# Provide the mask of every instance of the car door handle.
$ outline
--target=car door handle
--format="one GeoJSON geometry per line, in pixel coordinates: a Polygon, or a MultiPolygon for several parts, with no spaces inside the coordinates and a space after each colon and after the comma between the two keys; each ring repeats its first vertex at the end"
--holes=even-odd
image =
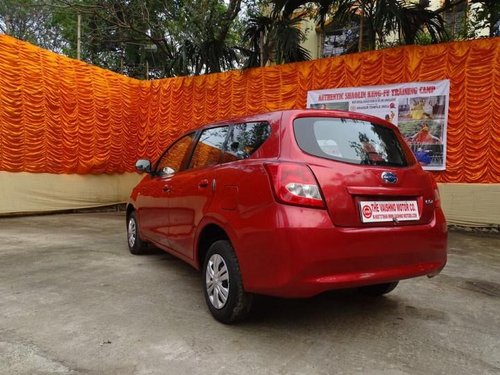
{"type": "Polygon", "coordinates": [[[209,183],[208,179],[204,179],[200,181],[198,185],[200,188],[204,188],[208,186],[209,184],[209,183]]]}
{"type": "Polygon", "coordinates": [[[169,185],[164,185],[162,189],[163,191],[169,193],[167,192],[171,192],[171,186],[169,185]]]}

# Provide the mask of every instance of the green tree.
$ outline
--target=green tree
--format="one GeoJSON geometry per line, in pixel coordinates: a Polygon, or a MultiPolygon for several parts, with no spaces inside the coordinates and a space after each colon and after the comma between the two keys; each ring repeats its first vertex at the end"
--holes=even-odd
{"type": "Polygon", "coordinates": [[[68,22],[68,15],[76,21],[76,13],[81,14],[83,22],[82,31],[82,56],[87,61],[135,76],[157,77],[220,72],[235,67],[238,61],[237,51],[235,47],[238,38],[233,29],[235,20],[240,12],[242,0],[196,0],[192,1],[182,0],[171,1],[151,0],[134,0],[126,2],[119,0],[59,0],[63,10],[59,19],[63,24],[67,24],[65,37],[72,42],[70,54],[74,55],[76,39],[74,22],[68,22]]]}
{"type": "Polygon", "coordinates": [[[62,52],[67,45],[66,41],[61,35],[61,28],[54,20],[50,5],[52,1],[34,0],[2,0],[0,3],[0,32],[10,35],[19,39],[24,40],[48,49],[58,52],[62,52]]]}
{"type": "Polygon", "coordinates": [[[305,18],[304,15],[295,15],[289,14],[285,16],[284,14],[268,8],[264,7],[251,14],[246,27],[243,38],[246,42],[245,48],[241,48],[247,57],[246,67],[264,66],[270,64],[279,64],[297,62],[310,60],[310,54],[301,44],[305,39],[305,35],[300,27],[305,18]],[[266,11],[268,15],[264,15],[263,10],[266,11]]]}
{"type": "Polygon", "coordinates": [[[236,19],[241,10],[241,0],[233,0],[228,2],[213,0],[200,0],[196,1],[186,1],[177,10],[177,15],[172,14],[168,30],[173,30],[176,26],[179,32],[171,33],[173,45],[176,52],[171,60],[167,65],[172,74],[190,74],[215,73],[234,68],[238,65],[239,60],[238,51],[239,36],[235,30],[236,19]]]}
{"type": "Polygon", "coordinates": [[[485,27],[489,30],[489,37],[500,36],[500,1],[496,0],[471,0],[471,3],[481,5],[476,14],[477,24],[478,27],[485,27]]]}
{"type": "Polygon", "coordinates": [[[398,0],[322,0],[318,1],[296,0],[275,0],[276,8],[281,9],[284,15],[290,14],[307,5],[314,4],[316,16],[319,25],[323,26],[327,19],[339,28],[357,21],[360,26],[360,50],[373,50],[386,43],[387,35],[394,35],[403,44],[414,44],[419,33],[428,33],[433,42],[437,42],[445,38],[445,31],[443,19],[438,12],[429,10],[429,0],[420,0],[414,3],[398,0]]]}

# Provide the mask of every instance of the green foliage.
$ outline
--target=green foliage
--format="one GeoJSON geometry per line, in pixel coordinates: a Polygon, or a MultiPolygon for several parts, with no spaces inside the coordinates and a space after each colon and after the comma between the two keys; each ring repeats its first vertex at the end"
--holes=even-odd
{"type": "MultiPolygon", "coordinates": [[[[311,60],[310,53],[301,44],[305,39],[305,35],[301,28],[301,23],[306,18],[302,15],[288,15],[280,14],[275,8],[270,12],[266,12],[270,15],[264,15],[262,10],[257,10],[248,20],[243,39],[246,41],[244,52],[247,57],[246,67],[264,66],[273,63],[280,64],[311,60]]],[[[269,10],[269,6],[263,9],[269,10]]]]}
{"type": "Polygon", "coordinates": [[[473,16],[475,20],[475,26],[480,28],[484,28],[488,29],[488,35],[491,37],[496,36],[500,36],[500,1],[496,0],[471,0],[471,3],[480,5],[481,6],[472,10],[473,16]]]}
{"type": "Polygon", "coordinates": [[[417,34],[415,40],[415,44],[422,45],[429,45],[433,43],[431,36],[430,37],[429,33],[423,32],[417,34]]]}
{"type": "Polygon", "coordinates": [[[286,17],[302,12],[314,13],[318,25],[322,27],[327,25],[336,29],[349,28],[353,21],[362,27],[361,42],[361,50],[371,50],[391,45],[428,43],[436,43],[458,39],[471,39],[484,36],[484,30],[488,31],[489,36],[500,36],[500,0],[443,0],[439,9],[430,9],[430,0],[319,0],[315,1],[301,0],[273,0],[274,12],[286,17]],[[450,10],[466,7],[465,19],[458,29],[446,23],[450,10]],[[474,8],[471,4],[480,6],[474,8]]]}
{"type": "Polygon", "coordinates": [[[239,43],[239,34],[237,33],[235,20],[240,11],[241,0],[233,1],[226,5],[224,1],[210,0],[199,0],[193,2],[187,1],[179,6],[173,14],[168,18],[167,25],[171,39],[172,49],[176,51],[170,61],[166,63],[166,70],[168,75],[178,75],[212,73],[224,71],[236,67],[238,62],[237,47],[239,43]]]}
{"type": "Polygon", "coordinates": [[[355,24],[361,28],[361,50],[368,50],[399,44],[429,44],[447,40],[479,37],[478,28],[486,28],[491,36],[495,35],[495,25],[500,25],[500,0],[470,0],[474,5],[468,8],[466,22],[458,31],[445,24],[450,9],[464,6],[467,0],[444,0],[443,7],[430,11],[427,0],[320,0],[316,1],[298,0],[60,0],[0,0],[0,31],[50,50],[77,58],[77,18],[81,15],[81,60],[134,77],[150,78],[211,73],[237,68],[309,60],[311,55],[300,44],[306,39],[300,23],[306,18],[315,17],[318,25],[324,27],[327,23],[339,29],[355,24]]]}
{"type": "Polygon", "coordinates": [[[135,77],[148,78],[190,74],[213,73],[237,67],[239,57],[237,47],[241,33],[234,27],[241,8],[242,0],[176,0],[172,1],[154,0],[24,0],[18,1],[4,0],[0,4],[0,30],[22,39],[65,54],[71,57],[77,57],[77,16],[81,15],[81,57],[84,61],[135,77]],[[23,31],[35,29],[37,33],[23,31]],[[52,35],[46,32],[53,29],[52,35]],[[42,21],[38,13],[43,15],[42,21]]]}
{"type": "Polygon", "coordinates": [[[0,0],[0,32],[10,35],[19,39],[27,41],[40,46],[44,48],[53,50],[61,53],[67,45],[67,41],[60,35],[61,29],[60,25],[55,22],[51,9],[47,4],[51,4],[51,1],[35,0],[0,0]]]}
{"type": "MultiPolygon", "coordinates": [[[[400,0],[319,0],[311,3],[316,4],[316,18],[319,25],[323,26],[327,21],[332,23],[337,28],[347,27],[353,22],[357,22],[362,30],[361,50],[373,50],[382,45],[387,44],[386,39],[391,35],[398,40],[400,44],[414,44],[419,34],[425,31],[434,43],[439,42],[445,35],[443,20],[437,12],[428,9],[428,1],[419,1],[414,3],[400,0]]],[[[275,0],[277,6],[285,12],[291,14],[299,8],[312,2],[306,0],[275,0]]]]}

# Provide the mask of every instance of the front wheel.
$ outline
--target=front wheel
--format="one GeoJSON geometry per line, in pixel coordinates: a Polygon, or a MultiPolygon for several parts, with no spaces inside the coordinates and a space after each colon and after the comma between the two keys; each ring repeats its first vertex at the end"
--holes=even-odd
{"type": "Polygon", "coordinates": [[[203,289],[206,302],[211,313],[215,319],[225,324],[229,324],[242,319],[249,313],[252,302],[252,295],[244,291],[238,261],[230,242],[225,240],[221,240],[215,242],[211,245],[205,258],[203,269],[203,289]]]}
{"type": "Polygon", "coordinates": [[[142,240],[139,233],[139,227],[135,211],[130,213],[127,219],[127,237],[129,252],[135,255],[139,255],[143,253],[146,246],[142,240]]]}
{"type": "Polygon", "coordinates": [[[390,282],[392,283],[387,283],[381,284],[371,285],[358,288],[361,293],[370,296],[380,296],[388,293],[394,290],[398,284],[400,282],[390,282]]]}

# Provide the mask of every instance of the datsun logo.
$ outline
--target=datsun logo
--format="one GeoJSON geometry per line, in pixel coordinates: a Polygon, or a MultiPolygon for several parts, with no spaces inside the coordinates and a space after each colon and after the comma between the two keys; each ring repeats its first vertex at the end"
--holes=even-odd
{"type": "Polygon", "coordinates": [[[387,183],[393,184],[397,183],[398,179],[397,175],[395,173],[389,172],[383,172],[381,175],[382,180],[387,183]]]}

